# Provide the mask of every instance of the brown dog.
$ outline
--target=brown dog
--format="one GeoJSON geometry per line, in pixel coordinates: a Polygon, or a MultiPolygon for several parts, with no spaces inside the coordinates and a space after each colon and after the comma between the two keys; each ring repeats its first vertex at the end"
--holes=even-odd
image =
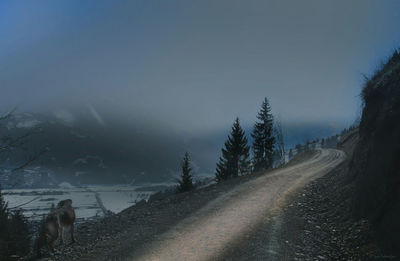
{"type": "Polygon", "coordinates": [[[37,241],[37,253],[39,257],[41,254],[41,245],[46,241],[49,248],[53,253],[55,250],[53,244],[56,239],[60,236],[60,244],[64,244],[64,227],[71,226],[71,236],[72,242],[76,242],[74,235],[75,212],[72,206],[72,200],[70,199],[59,201],[56,209],[51,212],[46,218],[43,223],[39,233],[39,237],[37,241]]]}

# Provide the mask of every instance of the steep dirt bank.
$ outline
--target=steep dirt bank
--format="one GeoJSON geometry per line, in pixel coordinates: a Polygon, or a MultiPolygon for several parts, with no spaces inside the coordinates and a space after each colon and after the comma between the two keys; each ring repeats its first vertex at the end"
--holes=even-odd
{"type": "Polygon", "coordinates": [[[383,67],[372,78],[367,81],[363,91],[364,106],[360,127],[360,141],[357,146],[350,166],[351,170],[351,177],[356,187],[352,209],[356,218],[365,218],[370,221],[378,237],[381,247],[388,253],[393,253],[400,257],[400,150],[400,54],[396,51],[383,67]]]}

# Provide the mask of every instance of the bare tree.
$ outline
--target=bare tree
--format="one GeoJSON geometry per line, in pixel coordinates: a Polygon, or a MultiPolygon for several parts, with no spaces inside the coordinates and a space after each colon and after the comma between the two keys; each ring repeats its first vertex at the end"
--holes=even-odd
{"type": "Polygon", "coordinates": [[[280,160],[280,164],[278,165],[283,165],[285,162],[285,153],[284,138],[283,134],[282,125],[279,119],[277,119],[276,121],[275,119],[274,135],[275,133],[276,146],[280,160]]]}
{"type": "MultiPolygon", "coordinates": [[[[24,149],[24,145],[26,145],[31,137],[35,134],[38,133],[39,129],[31,129],[31,130],[21,135],[17,136],[12,136],[14,135],[0,133],[0,155],[14,152],[18,149],[24,149]]],[[[11,171],[12,172],[18,171],[23,169],[41,157],[45,153],[48,151],[48,148],[42,148],[38,150],[27,155],[26,159],[13,168],[11,171]]],[[[10,111],[0,116],[0,126],[5,123],[9,119],[12,117],[16,110],[15,108],[10,111]]]]}
{"type": "MultiPolygon", "coordinates": [[[[12,255],[25,256],[29,251],[29,247],[31,239],[31,236],[29,232],[29,225],[26,219],[21,212],[20,207],[31,202],[37,198],[15,207],[9,208],[2,195],[1,188],[1,183],[0,186],[0,259],[9,260],[12,255]]],[[[8,134],[0,133],[0,154],[14,153],[16,149],[22,149],[29,138],[35,131],[31,131],[19,136],[15,136],[8,134]]],[[[46,150],[41,151],[33,154],[25,161],[12,170],[12,172],[22,169],[40,157],[46,150]]],[[[15,110],[15,109],[1,116],[0,117],[0,125],[6,123],[9,118],[11,117],[15,110]]]]}

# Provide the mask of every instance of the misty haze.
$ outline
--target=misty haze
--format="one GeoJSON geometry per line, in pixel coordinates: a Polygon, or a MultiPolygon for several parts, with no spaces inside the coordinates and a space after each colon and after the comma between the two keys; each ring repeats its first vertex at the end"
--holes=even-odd
{"type": "Polygon", "coordinates": [[[399,232],[400,226],[400,181],[398,160],[400,156],[400,53],[400,2],[394,0],[380,1],[275,1],[174,1],[7,1],[0,2],[0,260],[396,260],[400,258],[399,232]]]}

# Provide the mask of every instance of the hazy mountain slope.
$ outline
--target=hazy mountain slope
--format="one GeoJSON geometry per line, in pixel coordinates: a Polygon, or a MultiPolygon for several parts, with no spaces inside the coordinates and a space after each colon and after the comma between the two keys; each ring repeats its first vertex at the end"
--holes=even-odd
{"type": "Polygon", "coordinates": [[[82,182],[102,183],[115,182],[127,182],[133,179],[145,181],[158,180],[164,180],[169,177],[178,169],[180,156],[184,152],[183,143],[178,136],[152,127],[145,123],[138,121],[136,127],[110,115],[103,118],[104,125],[100,124],[91,114],[85,111],[73,110],[64,110],[60,113],[56,112],[52,113],[16,114],[4,124],[3,133],[15,137],[34,130],[35,134],[30,137],[24,146],[27,150],[18,150],[5,156],[3,167],[11,167],[23,162],[26,156],[45,147],[49,151],[33,164],[44,166],[63,178],[69,180],[78,180],[82,182]]]}
{"type": "MultiPolygon", "coordinates": [[[[2,168],[12,168],[25,160],[26,156],[47,147],[49,151],[33,164],[42,166],[44,170],[51,173],[60,181],[68,181],[74,183],[123,183],[135,181],[140,182],[149,182],[175,180],[183,152],[188,151],[191,155],[196,179],[214,174],[216,161],[220,155],[220,150],[229,132],[229,128],[207,132],[191,133],[175,133],[173,126],[169,126],[164,123],[156,122],[149,118],[130,115],[128,112],[120,112],[109,104],[101,104],[96,107],[92,106],[76,106],[67,108],[47,109],[39,113],[16,113],[2,125],[2,134],[17,136],[35,130],[35,135],[31,136],[25,146],[26,150],[17,150],[2,158],[2,168]]],[[[293,146],[306,140],[332,135],[339,132],[343,126],[318,123],[309,123],[287,124],[283,126],[287,147],[293,146]]],[[[253,126],[244,126],[251,143],[250,133],[253,126]]]]}

